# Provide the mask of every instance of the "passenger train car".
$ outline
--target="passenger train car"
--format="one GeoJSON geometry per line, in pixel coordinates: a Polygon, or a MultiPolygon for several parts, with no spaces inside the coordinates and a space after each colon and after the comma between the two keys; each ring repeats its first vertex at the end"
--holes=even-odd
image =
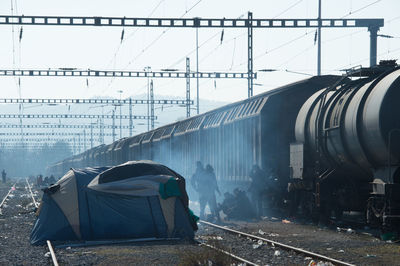
{"type": "Polygon", "coordinates": [[[328,216],[335,212],[337,216],[348,210],[366,211],[369,221],[387,225],[392,224],[400,214],[400,178],[399,163],[400,153],[400,70],[392,62],[371,68],[358,70],[343,76],[322,76],[312,77],[208,112],[131,137],[119,140],[109,145],[101,145],[48,167],[49,174],[61,176],[70,168],[93,166],[116,165],[129,160],[150,159],[166,165],[188,178],[194,173],[196,160],[212,165],[221,184],[231,187],[248,182],[250,169],[255,164],[276,177],[279,194],[292,202],[291,207],[312,216],[324,214],[328,216]]]}

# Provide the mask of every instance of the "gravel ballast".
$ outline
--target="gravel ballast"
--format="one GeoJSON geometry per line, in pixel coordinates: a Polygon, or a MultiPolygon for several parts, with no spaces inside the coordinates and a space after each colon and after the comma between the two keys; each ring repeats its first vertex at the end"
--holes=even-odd
{"type": "MultiPolygon", "coordinates": [[[[314,225],[298,223],[290,220],[274,219],[271,218],[252,222],[238,222],[227,221],[223,224],[234,229],[301,248],[347,262],[359,265],[397,265],[400,260],[400,246],[394,243],[388,243],[366,234],[358,233],[354,230],[336,232],[338,231],[314,225]]],[[[209,254],[209,249],[198,245],[192,241],[160,241],[154,242],[84,247],[75,247],[66,245],[62,248],[54,248],[60,265],[191,265],[193,261],[200,260],[209,254]]],[[[35,221],[34,208],[30,196],[25,188],[26,184],[24,180],[16,185],[15,189],[5,205],[0,216],[0,265],[51,265],[46,246],[32,246],[29,242],[30,232],[35,221]]],[[[260,265],[308,265],[312,259],[308,257],[268,245],[264,243],[237,236],[200,224],[199,230],[196,234],[196,241],[209,243],[260,265]]],[[[6,195],[12,184],[0,184],[0,200],[6,195]]],[[[220,265],[227,265],[233,263],[227,260],[220,265]]]]}

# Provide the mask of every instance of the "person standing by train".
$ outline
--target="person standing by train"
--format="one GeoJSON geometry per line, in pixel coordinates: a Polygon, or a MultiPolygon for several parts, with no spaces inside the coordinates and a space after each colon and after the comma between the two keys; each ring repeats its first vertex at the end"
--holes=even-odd
{"type": "Polygon", "coordinates": [[[217,221],[220,222],[220,218],[217,206],[215,192],[216,191],[220,196],[221,194],[219,190],[215,173],[213,167],[209,164],[207,164],[206,169],[206,175],[205,182],[206,180],[207,189],[205,192],[205,197],[203,198],[203,205],[200,200],[200,207],[204,210],[205,207],[208,202],[209,206],[212,214],[217,221]]]}
{"type": "MultiPolygon", "coordinates": [[[[205,170],[201,161],[197,161],[196,164],[196,169],[194,174],[192,175],[191,180],[191,184],[193,188],[198,194],[200,204],[201,204],[202,200],[201,201],[203,193],[204,195],[204,190],[207,189],[204,185],[205,171],[205,170]]],[[[200,217],[202,219],[204,219],[204,207],[202,210],[202,205],[200,205],[200,217]]]]}
{"type": "Polygon", "coordinates": [[[197,161],[196,166],[196,170],[191,179],[191,183],[194,189],[199,195],[200,211],[200,219],[205,219],[205,213],[204,215],[205,208],[208,203],[212,213],[218,220],[219,216],[220,215],[216,216],[217,212],[217,208],[215,196],[215,189],[219,192],[217,184],[215,175],[211,166],[207,165],[208,170],[204,169],[203,164],[199,161],[197,161]]]}
{"type": "Polygon", "coordinates": [[[262,198],[263,200],[263,193],[265,189],[265,185],[266,183],[265,181],[266,175],[264,171],[260,169],[260,168],[256,163],[252,168],[249,175],[251,179],[251,183],[249,188],[248,190],[251,196],[251,200],[255,211],[257,216],[260,217],[263,215],[262,204],[263,206],[262,198]]]}
{"type": "Polygon", "coordinates": [[[6,173],[5,169],[3,169],[2,174],[2,182],[5,183],[6,183],[6,173]]]}

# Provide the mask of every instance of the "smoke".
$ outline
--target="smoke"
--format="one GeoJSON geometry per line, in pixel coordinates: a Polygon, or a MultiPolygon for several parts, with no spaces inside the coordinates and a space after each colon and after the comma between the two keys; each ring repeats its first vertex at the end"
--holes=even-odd
{"type": "Polygon", "coordinates": [[[51,165],[64,158],[71,156],[72,152],[69,145],[63,142],[58,142],[53,145],[43,145],[39,148],[35,149],[29,149],[28,147],[24,147],[20,145],[16,145],[13,147],[2,147],[0,154],[0,168],[5,169],[8,177],[22,177],[32,175],[45,174],[47,166],[51,165]]]}

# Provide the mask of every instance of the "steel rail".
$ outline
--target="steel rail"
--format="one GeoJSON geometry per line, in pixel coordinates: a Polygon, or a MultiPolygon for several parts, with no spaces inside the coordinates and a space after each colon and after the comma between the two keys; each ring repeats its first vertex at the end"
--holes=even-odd
{"type": "MultiPolygon", "coordinates": [[[[54,266],[59,266],[54,250],[52,245],[50,241],[51,240],[46,240],[47,245],[50,253],[51,255],[52,261],[54,266]]],[[[31,196],[33,202],[36,208],[37,208],[39,204],[38,204],[33,195],[33,193],[31,187],[27,178],[25,178],[26,184],[27,182],[27,187],[31,196]]]]}
{"type": "Polygon", "coordinates": [[[227,255],[241,262],[247,264],[245,265],[259,266],[258,264],[251,262],[234,254],[216,247],[209,244],[203,243],[201,243],[199,244],[215,250],[222,253],[227,255]]]}
{"type": "Polygon", "coordinates": [[[31,189],[31,187],[29,183],[27,178],[24,180],[26,180],[27,186],[29,190],[31,197],[35,206],[35,208],[38,208],[39,205],[35,199],[31,189]]]}
{"type": "Polygon", "coordinates": [[[48,240],[46,241],[50,252],[52,260],[54,266],[59,266],[54,250],[50,241],[48,240]]]}
{"type": "Polygon", "coordinates": [[[273,246],[279,247],[283,249],[289,250],[315,258],[333,263],[337,265],[350,266],[354,266],[354,264],[352,264],[335,259],[316,253],[299,248],[292,246],[261,237],[243,232],[232,229],[201,220],[200,223],[213,227],[226,231],[230,233],[236,234],[241,236],[245,236],[254,239],[261,240],[273,246]]]}
{"type": "Polygon", "coordinates": [[[6,200],[11,193],[13,186],[15,189],[16,182],[10,189],[7,194],[3,199],[1,203],[0,204],[0,210],[2,208],[6,200]]]}

